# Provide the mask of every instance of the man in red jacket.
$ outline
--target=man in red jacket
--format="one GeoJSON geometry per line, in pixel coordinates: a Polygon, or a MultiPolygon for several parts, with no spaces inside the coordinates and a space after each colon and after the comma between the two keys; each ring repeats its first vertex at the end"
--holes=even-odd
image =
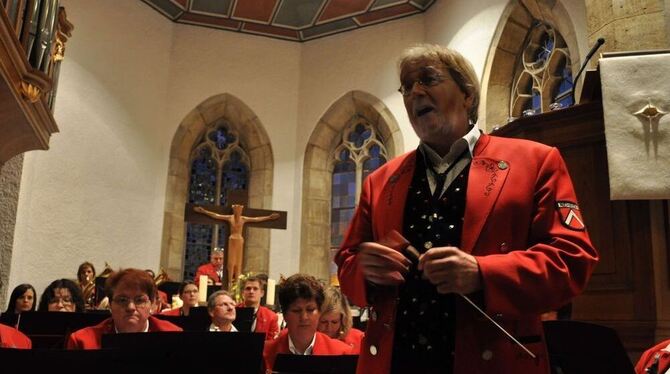
{"type": "Polygon", "coordinates": [[[223,268],[224,257],[223,248],[216,247],[212,251],[210,255],[210,263],[204,264],[199,266],[194,277],[194,283],[199,284],[200,275],[204,275],[208,277],[208,285],[221,285],[224,279],[227,279],[224,276],[224,266],[223,268]]]}
{"type": "Polygon", "coordinates": [[[277,315],[271,310],[265,307],[260,305],[261,299],[265,295],[264,288],[266,283],[261,277],[253,276],[248,276],[244,282],[242,292],[244,302],[239,306],[249,307],[253,307],[255,311],[254,314],[254,320],[252,324],[251,331],[259,333],[265,333],[267,341],[276,338],[279,331],[277,315]]]}
{"type": "Polygon", "coordinates": [[[549,373],[540,314],[561,307],[584,289],[598,258],[587,234],[568,172],[557,149],[530,141],[498,138],[481,133],[476,126],[479,98],[478,79],[470,63],[457,52],[435,45],[421,45],[406,50],[400,61],[400,90],[412,127],[421,141],[418,149],[391,160],[365,179],[358,207],[336,258],[342,291],[356,304],[370,306],[370,316],[357,368],[359,373],[549,373]],[[514,343],[467,301],[472,300],[517,339],[524,347],[514,343]],[[409,244],[416,249],[413,256],[403,254],[409,244]]]}
{"type": "Polygon", "coordinates": [[[70,335],[67,341],[67,349],[101,349],[102,334],[165,331],[182,331],[181,328],[169,322],[160,320],[150,315],[151,307],[157,296],[157,291],[154,281],[145,271],[137,269],[124,269],[111,275],[106,281],[105,294],[110,296],[111,317],[94,326],[81,329],[76,331],[70,335]]]}

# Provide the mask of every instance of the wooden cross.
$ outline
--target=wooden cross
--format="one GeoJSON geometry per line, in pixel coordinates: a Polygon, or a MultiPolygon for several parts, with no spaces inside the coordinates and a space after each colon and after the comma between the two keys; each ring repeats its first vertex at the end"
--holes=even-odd
{"type": "Polygon", "coordinates": [[[286,229],[287,212],[283,211],[264,210],[244,207],[246,200],[246,191],[236,190],[228,192],[228,205],[224,206],[203,205],[187,203],[185,209],[185,222],[216,225],[226,222],[229,226],[227,241],[228,245],[224,253],[226,265],[228,270],[228,286],[242,272],[242,253],[244,249],[244,237],[246,237],[246,227],[250,225],[261,228],[267,228],[286,229]]]}

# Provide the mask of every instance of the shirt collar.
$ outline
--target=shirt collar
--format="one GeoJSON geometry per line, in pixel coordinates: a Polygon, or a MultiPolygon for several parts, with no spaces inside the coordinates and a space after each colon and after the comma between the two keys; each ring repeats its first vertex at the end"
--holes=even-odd
{"type": "Polygon", "coordinates": [[[448,164],[452,163],[462,154],[466,146],[468,150],[470,158],[472,158],[475,146],[481,135],[478,127],[473,125],[465,135],[453,143],[448,153],[443,158],[427,144],[423,142],[420,142],[419,149],[422,153],[433,165],[448,164]]]}
{"type": "Polygon", "coordinates": [[[288,334],[288,337],[289,349],[292,354],[301,355],[310,355],[312,354],[315,342],[316,334],[314,335],[312,340],[310,344],[307,348],[303,353],[298,352],[296,348],[291,339],[290,334],[288,334]]]}
{"type": "MultiPolygon", "coordinates": [[[[209,329],[209,331],[214,332],[219,332],[223,331],[218,326],[213,323],[211,323],[209,329]]],[[[227,332],[238,332],[234,325],[231,325],[231,329],[227,332]]]]}

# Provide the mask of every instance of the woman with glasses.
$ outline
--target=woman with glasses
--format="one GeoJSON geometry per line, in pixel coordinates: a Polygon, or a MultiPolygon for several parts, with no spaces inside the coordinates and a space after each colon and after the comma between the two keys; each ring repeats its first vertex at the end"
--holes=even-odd
{"type": "Polygon", "coordinates": [[[81,290],[77,284],[71,280],[67,279],[57,279],[50,284],[44,291],[41,297],[38,309],[40,311],[71,312],[84,312],[85,309],[83,296],[81,290]]]}
{"type": "Polygon", "coordinates": [[[0,318],[0,323],[11,326],[17,325],[17,317],[21,312],[30,311],[36,311],[36,292],[33,286],[29,284],[20,284],[14,288],[11,294],[7,308],[0,318]]]}
{"type": "Polygon", "coordinates": [[[183,304],[181,307],[165,311],[160,314],[166,315],[177,316],[189,316],[190,309],[198,306],[198,286],[192,281],[183,281],[178,290],[179,296],[183,302],[183,304]]]}
{"type": "Polygon", "coordinates": [[[157,290],[154,281],[145,271],[138,269],[125,269],[111,274],[105,285],[105,293],[110,296],[111,317],[94,326],[81,329],[71,334],[67,342],[67,349],[101,349],[102,334],[145,332],[168,331],[182,331],[181,328],[169,322],[160,320],[150,315],[151,305],[155,301],[157,290]]]}

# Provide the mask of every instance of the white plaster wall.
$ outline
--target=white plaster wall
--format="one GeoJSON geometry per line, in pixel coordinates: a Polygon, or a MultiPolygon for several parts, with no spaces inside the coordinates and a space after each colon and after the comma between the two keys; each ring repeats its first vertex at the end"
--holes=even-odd
{"type": "Polygon", "coordinates": [[[457,50],[465,56],[472,64],[480,80],[483,75],[486,59],[495,30],[508,0],[471,0],[469,1],[437,1],[426,13],[426,42],[444,45],[457,50]]]}
{"type": "Polygon", "coordinates": [[[62,67],[55,116],[61,132],[52,136],[49,152],[26,152],[20,192],[9,287],[25,282],[31,282],[40,294],[49,282],[60,277],[75,277],[78,264],[86,260],[93,262],[100,272],[106,260],[114,267],[157,267],[159,257],[166,169],[162,145],[156,135],[165,130],[167,79],[172,25],[156,12],[134,0],[107,1],[61,0],[70,21],[76,26],[67,47],[62,67]]]}

